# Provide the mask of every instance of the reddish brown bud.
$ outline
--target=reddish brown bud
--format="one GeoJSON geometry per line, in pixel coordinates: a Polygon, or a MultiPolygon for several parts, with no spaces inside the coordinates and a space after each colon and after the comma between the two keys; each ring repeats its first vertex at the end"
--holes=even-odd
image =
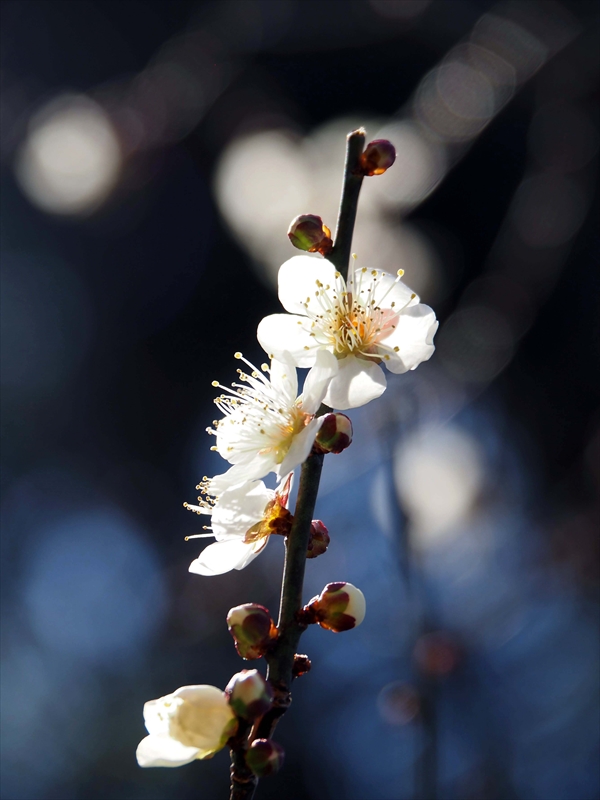
{"type": "Polygon", "coordinates": [[[308,623],[315,622],[324,628],[336,632],[349,630],[360,625],[364,618],[366,609],[366,603],[363,593],[356,587],[349,583],[343,582],[328,583],[319,596],[314,598],[305,606],[301,615],[301,620],[308,623]]]}
{"type": "Polygon", "coordinates": [[[270,686],[256,669],[251,670],[243,670],[232,677],[225,689],[230,705],[236,716],[252,721],[261,717],[272,707],[273,693],[270,686]]]}
{"type": "Polygon", "coordinates": [[[315,558],[326,551],[330,543],[330,539],[327,528],[321,520],[313,520],[311,524],[309,542],[306,557],[309,558],[315,558]]]}
{"type": "Polygon", "coordinates": [[[279,770],[283,763],[284,757],[284,750],[279,744],[269,739],[256,739],[251,744],[246,754],[246,762],[254,774],[261,778],[275,773],[279,770]]]}
{"type": "Polygon", "coordinates": [[[302,654],[295,654],[293,664],[292,670],[292,674],[294,678],[299,677],[304,674],[310,671],[312,664],[310,660],[306,655],[302,654]]]}
{"type": "Polygon", "coordinates": [[[382,174],[393,165],[396,157],[395,147],[387,140],[381,139],[370,142],[366,147],[360,158],[360,164],[362,172],[365,176],[370,176],[382,174]]]}
{"type": "Polygon", "coordinates": [[[317,434],[315,442],[315,446],[318,452],[339,454],[352,443],[353,429],[351,421],[345,414],[339,413],[331,413],[326,415],[317,434]]]}
{"type": "Polygon", "coordinates": [[[260,604],[249,603],[232,608],[228,613],[227,620],[229,630],[234,640],[237,652],[243,659],[252,659],[262,657],[278,634],[276,627],[267,609],[260,604]]]}
{"type": "Polygon", "coordinates": [[[319,216],[308,214],[297,216],[294,220],[293,220],[288,231],[288,236],[292,244],[297,248],[304,251],[313,252],[318,252],[325,256],[329,253],[333,245],[330,229],[325,225],[319,216]]]}

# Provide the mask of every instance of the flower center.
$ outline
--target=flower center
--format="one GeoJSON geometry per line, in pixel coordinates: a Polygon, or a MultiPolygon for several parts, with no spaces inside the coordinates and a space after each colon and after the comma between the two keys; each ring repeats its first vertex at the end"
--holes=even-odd
{"type": "Polygon", "coordinates": [[[260,521],[247,530],[243,541],[247,544],[252,544],[273,534],[288,535],[290,531],[293,517],[287,508],[281,504],[281,498],[278,496],[271,501],[266,506],[263,517],[260,521]]]}
{"type": "Polygon", "coordinates": [[[311,416],[302,411],[299,407],[296,406],[289,410],[287,417],[287,424],[278,426],[277,436],[273,437],[276,443],[261,450],[261,453],[273,452],[275,456],[275,462],[280,465],[285,458],[292,444],[294,437],[303,430],[303,429],[310,420],[311,416]]]}
{"type": "Polygon", "coordinates": [[[310,331],[317,345],[331,347],[338,360],[350,355],[379,362],[387,357],[380,354],[378,346],[382,339],[390,335],[397,324],[401,309],[395,308],[395,302],[391,302],[388,307],[381,307],[395,284],[401,279],[403,272],[399,271],[395,280],[385,289],[380,290],[381,281],[386,277],[385,273],[364,269],[355,272],[348,285],[337,272],[334,286],[324,285],[317,280],[316,303],[309,298],[303,303],[306,316],[311,320],[310,331]]]}

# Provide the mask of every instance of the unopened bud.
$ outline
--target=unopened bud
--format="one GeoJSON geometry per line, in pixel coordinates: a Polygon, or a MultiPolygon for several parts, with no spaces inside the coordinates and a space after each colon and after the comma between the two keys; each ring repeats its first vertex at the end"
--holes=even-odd
{"type": "Polygon", "coordinates": [[[311,524],[309,542],[306,557],[309,558],[315,558],[326,551],[330,543],[330,538],[327,528],[321,520],[313,520],[311,524]]]}
{"type": "Polygon", "coordinates": [[[271,643],[277,636],[277,629],[267,609],[260,604],[249,603],[232,608],[228,613],[227,620],[229,630],[234,640],[237,652],[243,659],[250,659],[259,658],[264,655],[271,643]]]}
{"type": "Polygon", "coordinates": [[[270,686],[256,669],[243,670],[232,677],[225,689],[230,705],[236,715],[245,719],[251,721],[263,716],[271,707],[273,699],[273,693],[270,686]]]}
{"type": "Polygon", "coordinates": [[[304,616],[307,621],[317,622],[321,627],[336,632],[349,630],[360,625],[365,616],[366,602],[363,593],[356,587],[349,583],[343,582],[328,583],[319,596],[312,599],[304,609],[304,616]]]}
{"type": "Polygon", "coordinates": [[[294,678],[299,677],[306,673],[310,671],[312,664],[310,660],[307,655],[303,654],[295,654],[293,664],[292,671],[292,675],[294,678]]]}
{"type": "Polygon", "coordinates": [[[288,232],[288,236],[292,244],[297,248],[304,251],[313,252],[318,252],[326,256],[332,248],[333,244],[331,237],[331,231],[323,222],[319,216],[309,214],[305,214],[295,218],[290,225],[288,232]]]}
{"type": "Polygon", "coordinates": [[[383,174],[389,168],[393,165],[396,157],[396,152],[394,147],[388,140],[382,139],[371,141],[367,146],[360,158],[360,162],[362,173],[366,176],[371,176],[383,174]]]}
{"type": "Polygon", "coordinates": [[[251,744],[246,754],[246,762],[254,774],[259,777],[264,777],[275,773],[279,770],[283,763],[284,757],[284,750],[279,744],[270,739],[256,739],[251,744]]]}
{"type": "Polygon", "coordinates": [[[317,434],[315,443],[317,448],[320,452],[339,454],[352,443],[353,429],[351,421],[345,414],[339,413],[331,413],[326,415],[317,434]]]}

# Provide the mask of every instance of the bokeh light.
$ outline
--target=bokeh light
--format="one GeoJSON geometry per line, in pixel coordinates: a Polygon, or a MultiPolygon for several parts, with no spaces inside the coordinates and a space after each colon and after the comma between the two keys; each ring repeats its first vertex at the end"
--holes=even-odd
{"type": "Polygon", "coordinates": [[[121,166],[121,154],[117,134],[108,117],[98,105],[85,95],[59,95],[44,106],[30,119],[28,134],[17,156],[16,174],[22,188],[32,202],[45,211],[62,215],[84,215],[96,210],[108,196],[116,184],[121,166]]]}
{"type": "Polygon", "coordinates": [[[98,508],[59,520],[46,527],[42,524],[36,533],[39,542],[25,570],[24,599],[31,626],[39,642],[48,649],[95,662],[111,663],[112,668],[132,658],[156,631],[163,617],[165,596],[156,557],[133,526],[115,510],[98,508]]]}
{"type": "Polygon", "coordinates": [[[459,534],[461,525],[473,510],[484,479],[482,456],[475,440],[465,431],[456,426],[436,426],[417,431],[398,446],[395,464],[396,489],[416,531],[417,540],[423,544],[435,543],[436,539],[459,534]]]}

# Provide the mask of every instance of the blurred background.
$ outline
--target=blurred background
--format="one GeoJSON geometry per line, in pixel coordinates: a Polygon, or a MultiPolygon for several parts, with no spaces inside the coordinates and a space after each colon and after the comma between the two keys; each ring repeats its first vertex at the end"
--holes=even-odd
{"type": "Polygon", "coordinates": [[[307,564],[306,600],[331,580],[350,580],[367,595],[367,618],[359,630],[340,635],[310,629],[301,642],[314,668],[295,685],[293,707],[277,729],[288,759],[280,775],[260,782],[258,797],[291,800],[585,800],[599,797],[598,503],[600,420],[597,410],[598,318],[598,5],[587,0],[488,2],[484,0],[221,0],[10,0],[2,4],[2,258],[2,796],[8,800],[150,800],[227,797],[228,755],[173,770],[140,770],[133,754],[144,733],[142,704],[191,682],[223,686],[241,666],[224,623],[229,607],[252,600],[277,609],[284,546],[277,540],[246,570],[208,579],[187,573],[203,542],[183,540],[200,526],[181,504],[195,501],[197,480],[224,469],[205,430],[214,417],[212,380],[233,381],[236,349],[261,363],[254,330],[264,314],[277,312],[276,269],[294,252],[285,234],[294,215],[315,212],[334,229],[347,131],[361,125],[396,144],[397,163],[384,177],[365,179],[353,248],[363,265],[405,272],[405,280],[442,320],[434,358],[409,375],[391,376],[382,400],[352,412],[356,435],[350,450],[327,459],[317,513],[333,536],[328,553],[307,564]]]}

